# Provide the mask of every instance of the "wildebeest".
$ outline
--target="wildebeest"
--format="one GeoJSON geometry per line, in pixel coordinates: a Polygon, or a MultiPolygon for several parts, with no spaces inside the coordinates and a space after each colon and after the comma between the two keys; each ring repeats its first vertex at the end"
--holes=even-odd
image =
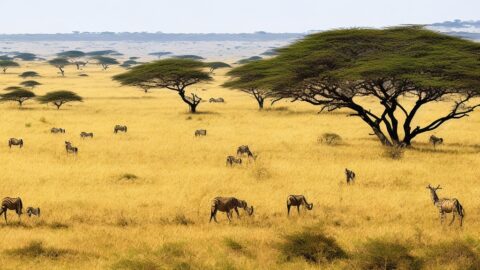
{"type": "Polygon", "coordinates": [[[465,215],[465,211],[459,201],[455,198],[450,199],[448,198],[441,198],[440,200],[436,192],[436,191],[441,188],[439,185],[435,188],[429,184],[426,188],[430,190],[432,199],[434,206],[438,208],[440,215],[440,220],[442,224],[446,213],[452,213],[453,217],[449,225],[453,223],[457,214],[460,220],[460,227],[463,223],[463,219],[465,215]]]}
{"type": "Polygon", "coordinates": [[[207,134],[207,130],[203,129],[200,129],[195,131],[195,136],[206,136],[207,134]]]}
{"type": "Polygon", "coordinates": [[[73,146],[72,146],[71,142],[67,141],[65,141],[66,152],[69,153],[77,154],[78,152],[78,148],[73,146]]]}
{"type": "Polygon", "coordinates": [[[53,127],[51,130],[51,133],[65,133],[65,129],[61,128],[57,128],[53,127]]]}
{"type": "Polygon", "coordinates": [[[232,211],[233,209],[237,214],[238,218],[240,218],[239,211],[238,213],[238,208],[242,208],[246,211],[248,215],[252,215],[254,210],[253,206],[249,207],[248,206],[246,201],[242,200],[232,197],[217,197],[212,200],[210,223],[213,218],[215,222],[217,222],[216,215],[217,211],[226,212],[227,217],[229,221],[231,221],[232,211]]]}
{"type": "Polygon", "coordinates": [[[12,145],[16,145],[20,147],[21,149],[23,146],[23,139],[10,138],[8,141],[8,144],[11,149],[12,145]]]}
{"type": "Polygon", "coordinates": [[[355,179],[356,175],[355,174],[353,171],[346,168],[345,170],[346,180],[347,184],[353,183],[351,184],[355,183],[355,179]]]}
{"type": "Polygon", "coordinates": [[[248,146],[249,145],[242,145],[238,147],[237,152],[237,156],[240,156],[244,154],[247,154],[248,157],[254,158],[253,154],[250,150],[248,146]]]}
{"type": "Polygon", "coordinates": [[[300,213],[300,206],[302,206],[303,205],[306,209],[311,210],[313,209],[313,203],[311,203],[309,204],[306,199],[305,196],[301,195],[289,195],[287,198],[287,215],[289,215],[290,211],[290,209],[292,206],[296,206],[297,208],[298,213],[300,213]]]}
{"type": "Polygon", "coordinates": [[[26,210],[26,212],[28,216],[29,217],[33,216],[32,215],[40,217],[40,208],[27,207],[26,210]]]}
{"type": "Polygon", "coordinates": [[[241,165],[242,164],[242,160],[243,159],[232,156],[227,156],[226,163],[227,166],[234,166],[232,165],[237,164],[241,165]]]}
{"type": "Polygon", "coordinates": [[[15,211],[19,217],[19,220],[22,213],[23,205],[21,198],[17,198],[5,197],[2,201],[1,205],[1,209],[0,216],[2,213],[4,214],[5,222],[8,223],[7,220],[7,210],[15,210],[15,211]]]}
{"type": "Polygon", "coordinates": [[[89,133],[85,132],[81,132],[80,135],[81,138],[85,138],[89,137],[93,138],[93,133],[91,132],[89,133]]]}
{"type": "Polygon", "coordinates": [[[435,150],[436,145],[444,144],[443,143],[443,138],[436,137],[435,135],[431,135],[429,139],[430,144],[432,144],[435,150]]]}
{"type": "Polygon", "coordinates": [[[114,128],[114,133],[116,133],[120,131],[125,132],[126,134],[127,130],[127,126],[123,125],[116,125],[114,128]]]}
{"type": "Polygon", "coordinates": [[[217,98],[210,98],[209,101],[211,103],[223,103],[225,102],[223,98],[221,97],[217,98]]]}

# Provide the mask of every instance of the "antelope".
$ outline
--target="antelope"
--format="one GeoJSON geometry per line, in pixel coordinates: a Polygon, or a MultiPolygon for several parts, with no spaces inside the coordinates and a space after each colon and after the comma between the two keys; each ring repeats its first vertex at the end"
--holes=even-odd
{"type": "Polygon", "coordinates": [[[305,196],[301,195],[289,195],[287,199],[287,214],[289,217],[290,209],[292,206],[296,206],[297,208],[298,213],[300,214],[300,206],[302,206],[303,205],[306,209],[311,210],[313,209],[313,203],[311,203],[309,204],[306,199],[305,196]]]}
{"type": "Polygon", "coordinates": [[[8,142],[9,147],[10,147],[11,149],[12,145],[16,145],[20,147],[21,149],[23,146],[23,139],[10,138],[8,142]]]}
{"type": "Polygon", "coordinates": [[[67,154],[70,153],[76,154],[78,153],[78,149],[77,147],[73,147],[71,143],[72,142],[66,141],[65,140],[65,145],[67,154]]]}
{"type": "Polygon", "coordinates": [[[27,207],[26,210],[26,212],[29,218],[30,217],[33,215],[39,217],[40,217],[40,208],[27,207]]]}
{"type": "Polygon", "coordinates": [[[346,168],[345,170],[346,180],[347,184],[351,184],[350,183],[354,184],[355,182],[355,178],[356,176],[354,172],[353,171],[346,168]]]}
{"type": "Polygon", "coordinates": [[[89,137],[93,138],[93,133],[91,132],[89,133],[85,132],[81,132],[80,135],[81,138],[85,138],[89,137]]]}
{"type": "Polygon", "coordinates": [[[248,146],[249,145],[242,145],[238,147],[237,152],[237,156],[242,156],[243,154],[247,154],[248,157],[254,158],[254,156],[252,152],[250,150],[248,146]]]}
{"type": "Polygon", "coordinates": [[[441,189],[440,184],[435,188],[429,184],[426,188],[430,190],[431,195],[434,206],[438,208],[440,215],[440,220],[442,225],[445,218],[445,213],[452,213],[453,216],[451,222],[448,224],[451,225],[454,221],[457,214],[460,220],[460,228],[463,223],[463,219],[465,215],[465,211],[459,201],[455,198],[450,199],[448,198],[441,198],[440,200],[436,192],[439,189],[441,189]]]}
{"type": "Polygon", "coordinates": [[[7,218],[7,210],[15,210],[19,218],[19,220],[21,220],[20,215],[21,217],[23,206],[23,204],[21,198],[16,198],[6,197],[2,199],[0,215],[3,213],[4,215],[5,221],[8,225],[7,218]]]}
{"type": "Polygon", "coordinates": [[[116,133],[120,131],[125,132],[126,134],[127,130],[127,126],[123,125],[116,125],[114,128],[114,133],[116,133]]]}
{"type": "Polygon", "coordinates": [[[209,101],[211,103],[221,103],[225,102],[223,98],[221,97],[219,98],[210,98],[209,101]]]}
{"type": "Polygon", "coordinates": [[[217,211],[226,212],[227,217],[230,222],[232,215],[232,209],[237,213],[237,217],[240,218],[238,208],[243,208],[250,217],[253,213],[254,209],[253,206],[249,207],[248,206],[246,201],[242,200],[232,197],[217,197],[212,200],[210,222],[211,222],[212,218],[217,223],[216,215],[217,211]]]}
{"type": "Polygon", "coordinates": [[[195,133],[196,138],[198,136],[206,136],[207,134],[207,130],[203,129],[199,129],[201,130],[196,130],[195,133]]]}
{"type": "Polygon", "coordinates": [[[226,163],[227,166],[233,166],[235,164],[241,165],[242,164],[242,160],[241,158],[237,158],[233,156],[227,156],[226,163]]]}
{"type": "Polygon", "coordinates": [[[65,133],[65,129],[61,128],[57,128],[53,127],[51,130],[51,133],[56,133],[54,134],[59,133],[65,133]]]}
{"type": "Polygon", "coordinates": [[[443,143],[443,138],[436,137],[435,135],[431,135],[429,139],[430,144],[432,144],[435,150],[436,145],[444,144],[443,143]]]}

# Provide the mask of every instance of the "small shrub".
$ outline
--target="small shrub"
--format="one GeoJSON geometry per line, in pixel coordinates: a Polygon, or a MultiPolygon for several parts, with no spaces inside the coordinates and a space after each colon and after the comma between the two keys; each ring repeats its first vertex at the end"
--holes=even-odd
{"type": "Polygon", "coordinates": [[[38,120],[41,122],[47,124],[49,123],[46,119],[45,117],[42,117],[38,120]]]}
{"type": "Polygon", "coordinates": [[[6,253],[10,255],[33,258],[42,257],[52,259],[56,259],[62,256],[70,254],[74,254],[76,252],[69,250],[65,249],[61,249],[49,247],[45,247],[41,241],[32,241],[24,247],[13,249],[7,250],[6,253]]]}
{"type": "Polygon", "coordinates": [[[33,125],[30,123],[25,123],[25,127],[28,128],[29,128],[33,125]]]}
{"type": "Polygon", "coordinates": [[[241,244],[234,240],[230,238],[225,238],[224,242],[227,247],[234,251],[239,251],[243,250],[244,247],[241,244]]]}
{"type": "Polygon", "coordinates": [[[122,174],[119,179],[122,180],[130,180],[132,181],[138,179],[138,178],[139,177],[134,174],[128,173],[124,173],[126,174],[122,174]]]}
{"type": "Polygon", "coordinates": [[[480,259],[479,255],[469,244],[464,241],[460,240],[454,240],[454,241],[442,243],[433,246],[429,248],[425,261],[425,266],[431,266],[431,269],[436,269],[442,266],[448,266],[448,269],[467,270],[473,270],[480,269],[480,259]]]}
{"type": "Polygon", "coordinates": [[[183,225],[185,226],[194,224],[194,222],[186,217],[184,214],[177,214],[173,220],[174,223],[179,225],[183,225]]]}
{"type": "Polygon", "coordinates": [[[379,270],[395,270],[399,269],[406,270],[414,270],[420,268],[419,261],[410,254],[410,250],[405,246],[397,242],[380,239],[368,240],[358,251],[358,253],[356,257],[358,265],[360,269],[379,270]]]}
{"type": "Polygon", "coordinates": [[[159,251],[160,255],[165,258],[169,259],[176,258],[183,258],[190,254],[188,252],[185,248],[185,244],[178,242],[173,242],[171,243],[165,243],[161,248],[159,251]]]}
{"type": "Polygon", "coordinates": [[[323,144],[330,145],[332,146],[341,144],[342,140],[341,136],[337,134],[333,133],[323,133],[318,139],[319,142],[323,144]]]}
{"type": "Polygon", "coordinates": [[[253,177],[257,180],[259,181],[269,179],[271,176],[271,174],[268,169],[260,165],[257,165],[253,168],[252,173],[253,177]]]}
{"type": "Polygon", "coordinates": [[[145,259],[121,259],[112,266],[112,269],[117,270],[157,270],[162,269],[155,262],[145,259]]]}
{"type": "Polygon", "coordinates": [[[404,153],[404,149],[401,147],[386,147],[384,151],[384,156],[391,159],[395,160],[399,160],[403,157],[404,153]]]}
{"type": "Polygon", "coordinates": [[[54,222],[47,224],[48,227],[52,229],[66,229],[70,226],[64,223],[54,221],[54,222]]]}
{"type": "Polygon", "coordinates": [[[327,236],[322,232],[316,231],[311,229],[307,229],[303,231],[285,236],[285,241],[278,248],[287,261],[289,261],[295,258],[302,258],[311,263],[321,263],[330,262],[336,259],[346,258],[347,256],[344,250],[336,243],[335,239],[327,236]]]}

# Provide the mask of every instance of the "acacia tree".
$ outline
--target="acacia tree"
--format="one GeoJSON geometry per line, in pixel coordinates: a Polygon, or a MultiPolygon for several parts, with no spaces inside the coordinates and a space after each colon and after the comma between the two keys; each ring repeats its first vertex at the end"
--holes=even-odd
{"type": "Polygon", "coordinates": [[[59,70],[63,77],[65,72],[64,69],[65,67],[71,64],[67,59],[63,58],[56,58],[49,61],[47,62],[51,65],[59,69],[59,70]]]}
{"type": "Polygon", "coordinates": [[[3,71],[4,75],[5,74],[8,68],[14,67],[18,67],[21,66],[17,63],[13,61],[9,60],[0,60],[0,67],[3,71]]]}
{"type": "Polygon", "coordinates": [[[21,77],[24,79],[30,77],[38,77],[40,76],[37,72],[33,71],[27,71],[22,73],[18,76],[21,77]]]}
{"type": "Polygon", "coordinates": [[[45,94],[45,95],[38,97],[37,99],[40,103],[45,104],[51,103],[57,107],[59,110],[61,106],[66,103],[71,102],[82,102],[83,98],[75,93],[71,91],[64,90],[60,90],[58,91],[50,92],[45,94]]]}
{"type": "Polygon", "coordinates": [[[115,59],[110,57],[102,56],[98,56],[96,57],[92,58],[96,60],[98,64],[102,66],[103,70],[107,70],[108,69],[110,65],[117,65],[120,63],[115,59]]]}
{"type": "Polygon", "coordinates": [[[382,144],[388,146],[409,146],[414,138],[420,134],[434,130],[451,120],[466,117],[480,105],[476,98],[480,93],[480,44],[415,27],[399,27],[380,30],[370,29],[360,29],[338,30],[313,34],[285,48],[279,50],[279,55],[271,59],[248,64],[251,69],[260,69],[266,76],[257,80],[257,84],[271,89],[276,96],[309,103],[321,107],[321,111],[331,111],[344,108],[350,110],[352,116],[358,117],[369,126],[382,144]],[[418,116],[426,106],[439,101],[451,102],[452,106],[443,114],[428,122],[418,120],[418,116]]]}
{"type": "Polygon", "coordinates": [[[37,56],[35,54],[31,53],[18,53],[12,58],[17,59],[19,59],[23,61],[33,61],[37,59],[37,56]]]}
{"type": "Polygon", "coordinates": [[[80,66],[84,66],[88,63],[80,60],[87,55],[86,54],[86,53],[76,50],[72,50],[70,51],[65,51],[57,54],[58,57],[68,59],[72,64],[76,65],[78,71],[79,69],[80,71],[80,66]]]}
{"type": "Polygon", "coordinates": [[[155,88],[163,88],[177,92],[181,98],[189,107],[191,113],[195,113],[197,107],[201,101],[201,98],[194,93],[191,93],[191,97],[187,96],[186,92],[186,88],[197,83],[211,80],[212,79],[208,72],[204,71],[206,67],[205,63],[199,61],[188,59],[174,59],[172,58],[153,62],[133,67],[132,69],[122,74],[114,76],[113,79],[118,81],[123,85],[128,85],[140,87],[144,89],[155,88]]]}
{"type": "Polygon", "coordinates": [[[230,68],[232,67],[228,64],[223,62],[208,62],[210,63],[206,63],[209,68],[210,66],[210,73],[213,73],[216,69],[223,68],[230,68]]]}
{"type": "Polygon", "coordinates": [[[25,87],[31,87],[29,88],[33,89],[37,86],[41,85],[42,84],[38,82],[33,80],[30,80],[22,82],[19,84],[25,87]]]}
{"type": "Polygon", "coordinates": [[[149,53],[149,55],[155,56],[159,58],[163,57],[162,56],[170,55],[173,53],[165,51],[159,51],[161,52],[157,52],[149,53]]]}
{"type": "Polygon", "coordinates": [[[19,89],[0,95],[1,99],[1,101],[13,101],[18,102],[19,106],[22,106],[23,102],[24,102],[35,97],[34,93],[28,90],[22,89],[19,89]]]}

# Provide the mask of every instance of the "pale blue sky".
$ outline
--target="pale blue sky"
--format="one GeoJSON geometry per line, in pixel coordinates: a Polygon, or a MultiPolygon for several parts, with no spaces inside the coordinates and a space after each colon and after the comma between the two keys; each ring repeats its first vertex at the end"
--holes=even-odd
{"type": "Polygon", "coordinates": [[[170,1],[158,0],[0,0],[0,7],[2,11],[0,18],[0,33],[50,33],[78,31],[119,31],[178,32],[187,33],[210,32],[252,32],[262,30],[272,32],[304,32],[310,30],[322,30],[334,28],[362,26],[375,27],[414,23],[424,24],[456,19],[471,20],[480,19],[480,0],[474,0],[204,0],[174,0],[170,1]]]}

